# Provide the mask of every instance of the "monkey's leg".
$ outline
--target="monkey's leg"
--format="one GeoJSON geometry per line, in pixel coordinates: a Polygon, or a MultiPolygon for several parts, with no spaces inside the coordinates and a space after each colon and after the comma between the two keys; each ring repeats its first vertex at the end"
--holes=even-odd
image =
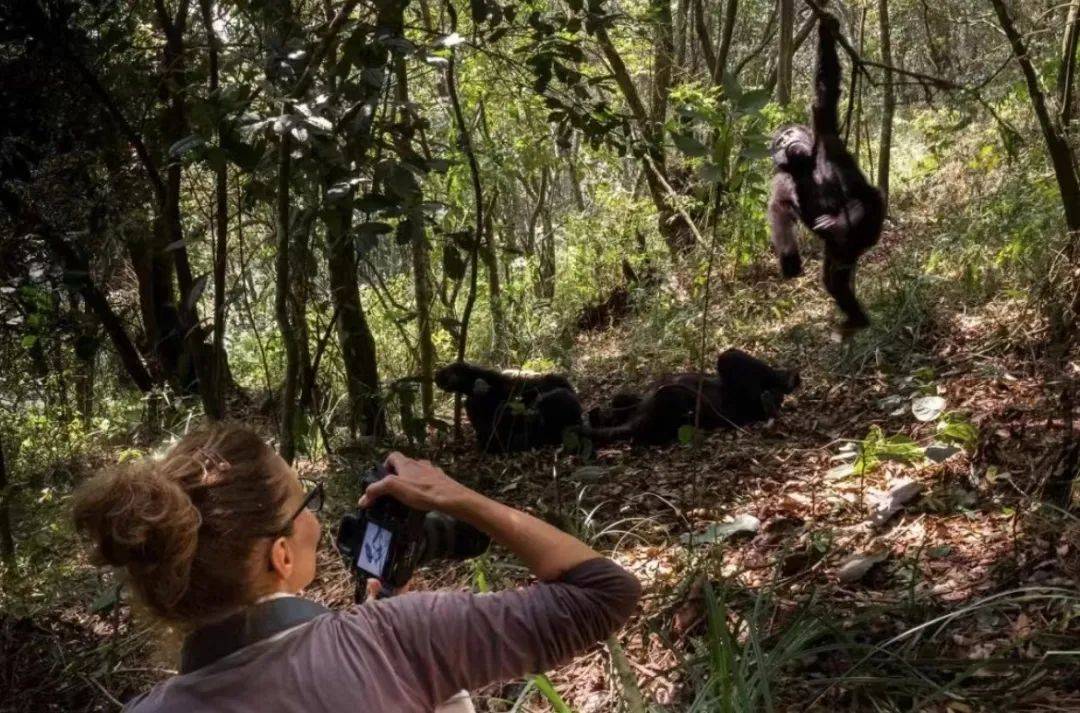
{"type": "Polygon", "coordinates": [[[774,177],[771,196],[767,209],[770,225],[770,235],[772,244],[779,261],[783,277],[790,279],[803,273],[796,234],[796,225],[797,215],[796,210],[797,198],[794,184],[790,176],[785,173],[779,173],[774,177]]]}
{"type": "Polygon", "coordinates": [[[832,250],[827,244],[823,268],[823,280],[827,291],[833,298],[839,308],[846,315],[846,320],[841,326],[842,331],[849,332],[867,327],[870,322],[854,293],[854,284],[855,262],[842,261],[832,254],[832,250]]]}

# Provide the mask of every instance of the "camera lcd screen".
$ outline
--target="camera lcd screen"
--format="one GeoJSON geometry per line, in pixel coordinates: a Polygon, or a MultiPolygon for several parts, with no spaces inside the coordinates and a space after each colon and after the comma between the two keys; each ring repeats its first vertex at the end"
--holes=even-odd
{"type": "Polygon", "coordinates": [[[392,533],[372,522],[368,522],[364,534],[361,550],[356,563],[358,568],[375,577],[382,577],[390,551],[392,533]]]}

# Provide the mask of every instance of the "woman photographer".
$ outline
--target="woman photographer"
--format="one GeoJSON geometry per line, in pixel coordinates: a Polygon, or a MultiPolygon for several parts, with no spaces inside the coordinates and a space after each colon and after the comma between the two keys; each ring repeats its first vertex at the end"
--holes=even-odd
{"type": "Polygon", "coordinates": [[[370,486],[361,499],[362,507],[387,494],[416,509],[440,511],[472,524],[519,557],[541,583],[491,595],[450,592],[410,593],[333,613],[295,595],[313,581],[320,527],[313,510],[321,506],[321,488],[306,491],[292,469],[252,431],[232,424],[189,433],[162,460],[147,460],[102,473],[86,483],[75,496],[74,516],[77,527],[91,539],[101,562],[125,569],[130,585],[152,613],[187,631],[180,673],[132,701],[125,710],[148,711],[431,711],[458,691],[555,667],[613,633],[631,616],[641,592],[637,579],[575,538],[531,516],[491,500],[458,483],[430,464],[392,453],[386,464],[392,475],[370,486]]]}

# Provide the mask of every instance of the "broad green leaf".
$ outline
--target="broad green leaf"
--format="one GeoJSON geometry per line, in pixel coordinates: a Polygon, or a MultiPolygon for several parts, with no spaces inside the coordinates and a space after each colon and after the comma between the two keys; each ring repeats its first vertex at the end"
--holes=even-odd
{"type": "Polygon", "coordinates": [[[724,93],[728,100],[737,105],[741,98],[742,94],[742,89],[737,77],[730,72],[724,71],[722,79],[722,85],[724,89],[724,93]]]}
{"type": "Polygon", "coordinates": [[[677,148],[685,154],[689,156],[704,156],[707,152],[707,148],[702,142],[692,135],[683,133],[672,133],[672,139],[677,148]]]}
{"type": "Polygon", "coordinates": [[[209,280],[210,275],[207,273],[202,275],[195,280],[189,293],[183,303],[183,308],[187,310],[193,309],[204,292],[209,280]]]}
{"type": "Polygon", "coordinates": [[[749,91],[739,97],[735,103],[737,111],[743,114],[757,114],[771,100],[771,92],[767,89],[762,88],[749,91]]]}
{"type": "Polygon", "coordinates": [[[713,163],[704,163],[701,167],[701,175],[704,180],[710,183],[719,183],[723,181],[725,177],[722,168],[713,163]]]}
{"type": "Polygon", "coordinates": [[[174,158],[181,157],[186,153],[204,145],[205,141],[201,136],[195,135],[190,135],[172,144],[169,149],[169,155],[174,158]]]}
{"type": "Polygon", "coordinates": [[[938,437],[945,442],[957,444],[966,448],[971,448],[975,446],[978,440],[978,429],[961,414],[955,412],[945,413],[937,428],[938,437]]]}
{"type": "Polygon", "coordinates": [[[745,159],[750,160],[758,160],[770,157],[770,152],[767,145],[755,143],[744,145],[740,151],[740,156],[745,159]]]}
{"type": "Polygon", "coordinates": [[[357,233],[363,236],[370,235],[376,236],[386,234],[393,231],[393,227],[387,223],[378,221],[370,221],[359,224],[355,229],[357,233]]]}

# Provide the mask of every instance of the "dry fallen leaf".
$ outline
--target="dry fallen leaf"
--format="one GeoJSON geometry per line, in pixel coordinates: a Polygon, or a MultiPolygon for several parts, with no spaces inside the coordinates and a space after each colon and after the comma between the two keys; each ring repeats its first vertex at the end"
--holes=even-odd
{"type": "Polygon", "coordinates": [[[862,555],[854,555],[846,559],[836,573],[838,581],[843,584],[851,584],[861,579],[877,564],[887,559],[889,553],[887,549],[862,555]]]}

